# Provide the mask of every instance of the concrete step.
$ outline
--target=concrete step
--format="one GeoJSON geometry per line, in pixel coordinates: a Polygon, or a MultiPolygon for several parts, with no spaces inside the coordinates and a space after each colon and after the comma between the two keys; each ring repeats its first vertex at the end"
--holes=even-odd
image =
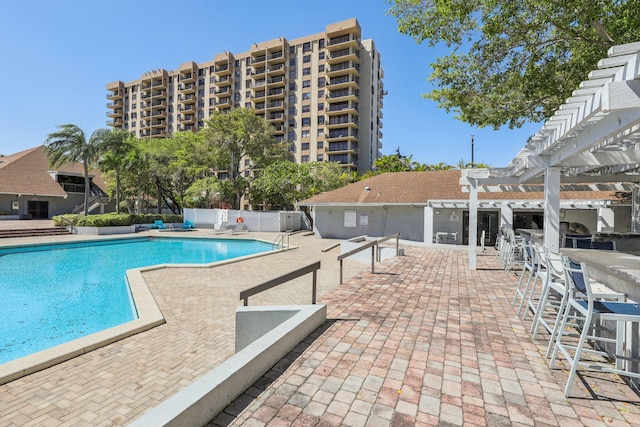
{"type": "Polygon", "coordinates": [[[28,237],[44,236],[67,235],[73,234],[70,231],[63,227],[50,227],[48,228],[20,229],[14,229],[0,230],[0,238],[28,237]]]}

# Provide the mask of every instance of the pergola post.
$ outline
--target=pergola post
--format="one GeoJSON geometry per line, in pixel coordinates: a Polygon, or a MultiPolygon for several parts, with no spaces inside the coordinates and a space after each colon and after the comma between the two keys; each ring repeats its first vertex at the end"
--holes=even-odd
{"type": "Polygon", "coordinates": [[[559,253],[560,229],[560,200],[561,168],[555,167],[547,167],[545,171],[544,178],[544,245],[552,252],[559,253]]]}
{"type": "Polygon", "coordinates": [[[478,188],[477,179],[471,177],[469,180],[470,185],[469,206],[469,226],[468,247],[469,269],[472,270],[476,270],[477,244],[477,238],[478,206],[478,188]]]}

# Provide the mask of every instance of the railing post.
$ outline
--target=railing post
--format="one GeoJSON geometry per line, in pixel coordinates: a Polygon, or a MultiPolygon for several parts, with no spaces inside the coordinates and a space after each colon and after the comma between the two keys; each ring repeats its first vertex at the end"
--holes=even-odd
{"type": "Polygon", "coordinates": [[[399,256],[399,233],[397,233],[396,236],[396,256],[399,256]]]}
{"type": "Polygon", "coordinates": [[[343,261],[344,260],[340,259],[340,280],[339,284],[342,284],[343,282],[343,261]]]}
{"type": "Polygon", "coordinates": [[[371,262],[371,273],[374,273],[375,257],[375,250],[377,247],[377,245],[373,245],[372,247],[371,262]]]}
{"type": "Polygon", "coordinates": [[[316,304],[316,300],[317,282],[317,270],[314,270],[312,274],[313,275],[312,282],[312,304],[316,304]]]}

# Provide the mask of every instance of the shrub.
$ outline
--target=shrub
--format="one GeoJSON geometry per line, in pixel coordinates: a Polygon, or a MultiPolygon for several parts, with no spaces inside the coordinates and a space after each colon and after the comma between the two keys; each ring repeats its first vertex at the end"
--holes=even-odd
{"type": "Polygon", "coordinates": [[[59,226],[65,226],[70,222],[77,226],[89,227],[124,226],[136,224],[151,224],[156,220],[161,220],[165,223],[183,223],[183,216],[178,214],[123,214],[109,213],[107,214],[91,215],[87,216],[72,214],[59,215],[52,218],[54,225],[59,226]]]}

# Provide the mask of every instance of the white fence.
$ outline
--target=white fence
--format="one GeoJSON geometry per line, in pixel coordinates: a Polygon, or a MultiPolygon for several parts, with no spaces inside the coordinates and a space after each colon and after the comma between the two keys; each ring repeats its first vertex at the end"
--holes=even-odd
{"type": "Polygon", "coordinates": [[[257,211],[214,209],[184,209],[184,219],[193,222],[196,227],[205,228],[220,228],[221,224],[226,222],[228,228],[234,228],[240,217],[249,231],[259,232],[279,232],[303,230],[308,228],[305,224],[302,212],[288,211],[257,211]]]}

